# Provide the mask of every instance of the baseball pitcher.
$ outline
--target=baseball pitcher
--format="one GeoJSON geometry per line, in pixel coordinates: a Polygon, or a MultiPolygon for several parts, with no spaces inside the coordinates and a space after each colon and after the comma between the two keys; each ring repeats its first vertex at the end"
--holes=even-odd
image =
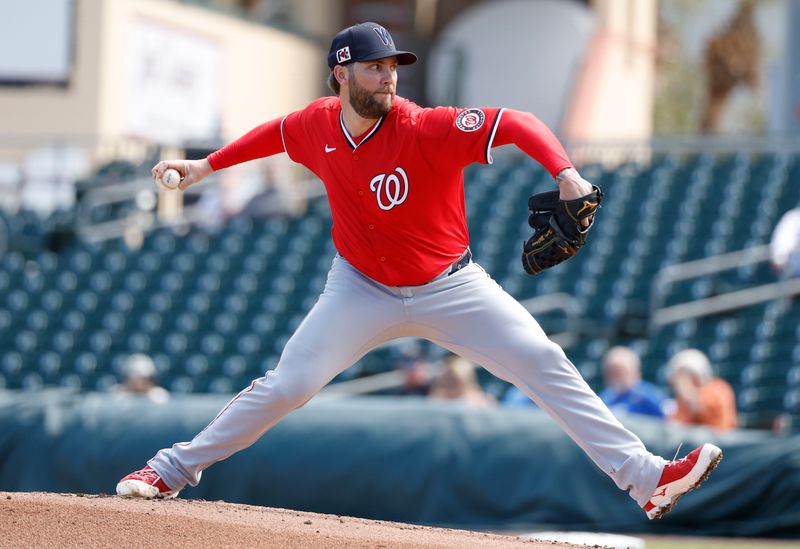
{"type": "Polygon", "coordinates": [[[361,23],[336,34],[328,54],[330,96],[316,100],[304,108],[263,124],[202,160],[161,161],[151,170],[159,180],[167,169],[179,170],[181,190],[226,167],[283,152],[315,173],[325,185],[333,219],[332,237],[337,251],[321,296],[287,343],[277,366],[241,392],[193,439],[159,451],[143,469],[125,476],[116,487],[119,496],[173,498],[186,485],[197,485],[204,469],[247,447],[374,347],[394,338],[414,336],[427,339],[482,366],[500,378],[513,383],[547,412],[615,483],[630,494],[652,520],[668,512],[682,495],[698,486],[723,457],[720,448],[706,443],[682,459],[668,462],[652,453],[610,413],[558,346],[549,340],[533,317],[472,260],[465,215],[463,169],[473,162],[492,164],[491,148],[512,143],[547,168],[559,189],[531,197],[529,222],[534,232],[523,246],[521,260],[526,273],[535,274],[573,256],[584,244],[603,194],[579,175],[555,136],[533,114],[502,108],[423,108],[396,95],[399,66],[416,62],[416,54],[397,50],[388,30],[374,23],[361,23]]]}

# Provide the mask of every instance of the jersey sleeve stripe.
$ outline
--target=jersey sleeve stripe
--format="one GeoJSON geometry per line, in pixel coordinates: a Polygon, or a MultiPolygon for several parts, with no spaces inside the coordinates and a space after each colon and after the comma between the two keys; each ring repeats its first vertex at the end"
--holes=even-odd
{"type": "Polygon", "coordinates": [[[493,159],[491,155],[491,149],[493,141],[495,137],[500,120],[505,109],[502,108],[498,110],[496,117],[494,121],[487,141],[486,150],[486,164],[493,164],[493,159]]]}
{"type": "Polygon", "coordinates": [[[286,144],[284,136],[284,124],[286,120],[286,116],[285,115],[281,121],[280,128],[281,139],[283,146],[284,150],[290,158],[291,160],[291,155],[288,150],[286,146],[286,144]]]}

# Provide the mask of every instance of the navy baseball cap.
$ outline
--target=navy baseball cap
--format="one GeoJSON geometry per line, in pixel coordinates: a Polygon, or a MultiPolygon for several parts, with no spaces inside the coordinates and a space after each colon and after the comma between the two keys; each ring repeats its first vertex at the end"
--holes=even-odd
{"type": "Polygon", "coordinates": [[[392,37],[386,29],[380,25],[370,22],[366,22],[349,27],[339,32],[332,41],[328,56],[328,65],[331,70],[337,64],[345,65],[352,62],[374,60],[392,56],[396,56],[400,65],[406,65],[414,63],[418,58],[414,53],[406,51],[398,51],[395,47],[392,37]]]}

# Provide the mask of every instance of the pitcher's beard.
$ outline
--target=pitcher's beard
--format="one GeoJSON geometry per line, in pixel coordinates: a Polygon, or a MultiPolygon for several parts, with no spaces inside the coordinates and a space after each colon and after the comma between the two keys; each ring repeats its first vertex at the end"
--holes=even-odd
{"type": "Polygon", "coordinates": [[[349,102],[356,113],[363,118],[372,119],[376,119],[386,115],[391,109],[394,97],[394,93],[388,94],[389,100],[385,102],[378,101],[372,93],[356,84],[354,79],[350,85],[349,96],[349,102]]]}

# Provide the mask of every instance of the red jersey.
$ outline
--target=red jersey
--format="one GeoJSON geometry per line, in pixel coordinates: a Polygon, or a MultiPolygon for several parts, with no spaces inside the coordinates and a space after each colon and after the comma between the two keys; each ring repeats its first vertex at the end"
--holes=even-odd
{"type": "Polygon", "coordinates": [[[349,135],[342,120],[339,98],[327,97],[313,102],[306,108],[288,115],[283,121],[282,128],[285,149],[291,159],[304,165],[317,175],[325,185],[333,216],[332,234],[336,248],[353,266],[372,279],[390,286],[419,285],[431,280],[461,256],[469,244],[464,201],[463,168],[473,162],[492,162],[489,153],[494,128],[502,111],[498,109],[474,109],[460,110],[453,108],[424,109],[407,100],[397,97],[391,110],[358,140],[349,135]]]}
{"type": "Polygon", "coordinates": [[[554,174],[572,165],[555,137],[533,115],[497,108],[424,108],[397,96],[390,111],[361,136],[350,136],[342,119],[339,97],[324,97],[280,120],[280,143],[276,143],[277,120],[267,123],[207,158],[213,169],[217,170],[236,163],[285,150],[291,159],[307,167],[321,179],[326,188],[333,219],[332,235],[337,249],[355,268],[372,279],[389,286],[420,285],[434,278],[463,254],[469,244],[464,198],[463,168],[473,162],[492,163],[490,151],[503,115],[508,112],[505,133],[496,145],[514,142],[545,165],[554,174]]]}

